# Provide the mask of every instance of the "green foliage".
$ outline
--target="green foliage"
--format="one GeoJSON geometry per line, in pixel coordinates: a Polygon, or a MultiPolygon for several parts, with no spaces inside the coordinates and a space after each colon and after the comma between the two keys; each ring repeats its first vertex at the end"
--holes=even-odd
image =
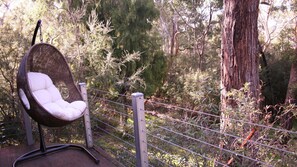
{"type": "Polygon", "coordinates": [[[22,57],[25,53],[30,44],[31,37],[32,31],[35,25],[35,21],[40,15],[43,11],[40,6],[31,10],[28,6],[34,2],[21,2],[1,1],[0,6],[0,11],[1,16],[0,21],[0,34],[1,32],[0,41],[0,91],[0,125],[1,129],[0,131],[1,143],[8,144],[8,145],[17,144],[24,141],[24,133],[21,121],[20,119],[22,115],[18,98],[18,92],[16,88],[16,78],[18,67],[22,57]]]}
{"type": "Polygon", "coordinates": [[[3,14],[2,21],[0,25],[0,30],[1,34],[0,39],[1,46],[0,47],[0,88],[0,120],[11,121],[19,117],[19,108],[17,95],[16,84],[16,76],[19,64],[20,61],[25,52],[25,48],[30,44],[29,37],[25,34],[29,32],[30,26],[26,27],[26,24],[30,23],[30,19],[34,18],[35,11],[32,11],[32,14],[30,14],[24,19],[23,15],[28,9],[20,10],[19,9],[26,5],[21,2],[19,7],[12,8],[8,2],[7,6],[0,4],[1,11],[3,14]],[[14,13],[9,10],[18,11],[14,13]]]}
{"type": "Polygon", "coordinates": [[[268,66],[266,67],[262,66],[260,73],[260,78],[263,82],[262,87],[262,93],[265,98],[265,104],[268,105],[281,104],[285,102],[288,84],[290,76],[291,64],[296,59],[296,55],[294,47],[293,47],[290,39],[287,35],[291,31],[285,30],[281,32],[279,38],[279,42],[271,46],[271,48],[265,53],[267,61],[268,66]]]}
{"type": "Polygon", "coordinates": [[[219,94],[219,87],[218,83],[214,81],[213,74],[205,72],[194,71],[190,71],[186,76],[185,74],[184,83],[184,90],[187,94],[187,96],[189,96],[190,101],[193,101],[195,107],[193,108],[196,110],[200,110],[213,113],[218,114],[219,94]]]}
{"type": "MultiPolygon", "coordinates": [[[[0,1],[1,9],[6,15],[0,15],[0,70],[0,120],[9,121],[16,119],[20,116],[19,105],[15,85],[17,69],[21,58],[29,48],[32,33],[37,20],[41,19],[43,23],[42,30],[44,42],[52,44],[58,48],[66,58],[70,65],[76,80],[86,81],[89,87],[110,91],[108,96],[117,102],[129,103],[128,97],[119,97],[119,94],[135,91],[143,91],[146,96],[154,94],[163,101],[171,102],[183,107],[212,114],[219,115],[220,92],[219,83],[220,62],[219,58],[220,48],[220,11],[222,7],[222,0],[206,1],[155,1],[157,10],[153,0],[122,0],[52,1],[20,1],[8,9],[2,4],[13,1],[0,1]],[[163,45],[165,51],[172,35],[173,17],[177,17],[179,49],[177,55],[165,55],[159,46],[163,45]],[[165,24],[161,24],[161,19],[157,20],[163,12],[162,18],[165,24]],[[213,18],[209,16],[210,12],[214,12],[213,18]],[[171,67],[167,66],[172,57],[171,67]],[[163,26],[167,27],[165,31],[161,30],[163,26]],[[164,41],[161,43],[160,35],[164,41]]],[[[152,133],[209,157],[215,158],[219,152],[200,143],[194,144],[192,140],[160,129],[157,125],[218,145],[220,139],[216,133],[203,130],[194,126],[185,125],[182,121],[220,131],[219,119],[201,115],[194,112],[186,112],[179,109],[167,107],[159,110],[163,119],[153,116],[148,116],[149,120],[156,124],[149,124],[147,128],[152,133]]],[[[278,35],[277,42],[272,44],[266,51],[269,68],[262,68],[263,93],[267,100],[266,104],[282,103],[285,97],[291,62],[295,59],[294,44],[291,37],[295,30],[288,26],[278,35]],[[270,79],[272,89],[266,87],[270,79]]],[[[109,122],[114,128],[109,127],[103,122],[94,124],[95,136],[99,138],[96,142],[101,146],[113,152],[121,160],[130,159],[133,164],[135,160],[118,148],[127,147],[104,133],[98,133],[102,128],[108,132],[115,132],[115,136],[131,143],[135,142],[127,134],[133,134],[132,121],[132,112],[124,106],[111,107],[102,101],[98,102],[98,94],[90,91],[96,101],[90,101],[90,108],[94,113],[93,117],[109,122]],[[127,114],[128,117],[116,115],[115,110],[127,114]],[[125,120],[125,126],[120,125],[125,120]]],[[[169,154],[150,148],[152,164],[158,166],[164,165],[156,159],[160,159],[174,166],[214,166],[214,161],[204,159],[196,155],[187,153],[182,149],[165,145],[161,140],[149,138],[149,142],[171,153],[169,154]]],[[[236,107],[227,109],[226,113],[230,118],[251,121],[260,112],[255,109],[255,101],[248,96],[248,84],[243,89],[231,91],[228,95],[236,107]]],[[[277,146],[281,148],[289,147],[289,151],[296,152],[296,136],[262,128],[254,139],[268,145],[277,146]]],[[[61,130],[53,129],[46,129],[46,136],[53,142],[83,142],[83,137],[74,132],[83,131],[80,121],[61,130]]],[[[274,163],[278,166],[289,166],[296,162],[296,158],[270,149],[260,147],[257,153],[258,158],[264,161],[274,163]]],[[[241,122],[232,124],[228,132],[243,137],[239,139],[226,139],[226,142],[234,143],[230,148],[239,153],[252,156],[250,149],[253,145],[244,149],[237,147],[252,127],[241,122]]],[[[11,130],[6,126],[0,135],[15,134],[21,133],[21,125],[17,123],[18,128],[11,130]]],[[[260,122],[275,127],[281,128],[280,114],[272,125],[264,121],[260,122]]],[[[20,143],[19,137],[12,137],[8,143],[20,143]]],[[[295,106],[285,106],[285,111],[295,112],[295,106]]],[[[236,165],[243,166],[249,163],[236,159],[236,165]]],[[[287,11],[289,8],[276,9],[272,12],[287,11]]],[[[157,111],[158,107],[150,106],[151,111],[157,111]]],[[[224,160],[230,158],[230,154],[224,154],[224,160]]],[[[130,152],[134,153],[135,149],[127,148],[130,152]]],[[[296,121],[292,128],[296,131],[296,121]]]]}
{"type": "Polygon", "coordinates": [[[152,0],[134,1],[128,0],[120,1],[116,1],[100,1],[100,4],[97,10],[98,17],[105,22],[111,19],[111,25],[114,29],[109,33],[114,39],[112,47],[114,50],[113,54],[118,58],[121,58],[125,52],[131,53],[136,52],[141,53],[140,60],[136,62],[127,62],[122,67],[121,65],[119,75],[123,78],[129,78],[141,68],[146,67],[140,75],[146,84],[146,87],[136,86],[132,86],[129,82],[124,84],[129,88],[124,88],[122,94],[126,91],[143,90],[148,95],[154,93],[158,87],[159,88],[163,81],[166,64],[163,53],[160,49],[160,45],[157,37],[152,32],[153,21],[158,18],[158,10],[156,9],[152,0]]]}
{"type": "Polygon", "coordinates": [[[214,143],[218,142],[219,138],[216,138],[214,133],[205,131],[195,125],[202,126],[200,120],[193,120],[192,118],[186,119],[175,119],[169,116],[162,117],[162,119],[153,116],[149,116],[147,126],[148,130],[151,135],[148,135],[148,141],[150,145],[157,146],[158,150],[152,147],[149,147],[149,152],[151,152],[152,162],[153,166],[158,164],[152,160],[155,158],[160,159],[164,162],[170,166],[214,166],[214,161],[205,159],[197,154],[199,154],[208,157],[215,157],[215,149],[197,141],[190,138],[195,138],[199,140],[205,141],[209,141],[210,143],[214,143]],[[178,145],[182,147],[175,147],[167,142],[176,143],[174,144],[178,145]],[[190,137],[185,137],[172,132],[175,132],[188,136],[190,137]],[[191,150],[196,153],[191,153],[186,150],[191,150]],[[171,131],[164,130],[165,128],[171,131]],[[159,150],[165,150],[163,152],[159,150]],[[186,124],[186,122],[190,124],[186,124]]]}
{"type": "MultiPolygon", "coordinates": [[[[227,108],[223,113],[222,118],[225,126],[220,128],[225,133],[241,137],[239,138],[232,138],[226,135],[222,138],[224,142],[224,147],[249,157],[256,158],[264,162],[267,162],[276,166],[292,166],[296,158],[293,154],[284,154],[281,152],[262,145],[264,144],[276,148],[285,149],[287,143],[293,144],[292,143],[296,142],[296,135],[287,133],[286,131],[272,129],[271,127],[281,129],[283,129],[284,122],[295,117],[297,115],[291,115],[288,113],[295,113],[296,107],[295,105],[283,106],[276,106],[278,110],[272,110],[273,113],[263,112],[256,108],[255,100],[249,95],[249,85],[245,83],[245,86],[239,90],[232,90],[227,94],[230,105],[227,108]],[[252,135],[251,140],[261,144],[257,144],[253,142],[249,143],[245,148],[241,146],[244,140],[250,135],[254,129],[256,133],[252,135]],[[268,121],[267,119],[271,118],[271,114],[275,114],[273,121],[268,121]],[[254,124],[260,124],[264,126],[258,126],[254,124]]],[[[241,166],[245,166],[251,163],[248,159],[235,158],[234,165],[241,166]]],[[[296,149],[292,144],[292,147],[285,150],[295,153],[296,149]]],[[[226,158],[231,156],[225,154],[226,158]]]]}
{"type": "Polygon", "coordinates": [[[258,118],[260,114],[260,112],[257,108],[256,100],[250,95],[250,90],[249,85],[247,82],[241,89],[237,90],[238,89],[233,89],[229,92],[227,94],[228,106],[227,104],[226,110],[222,111],[223,117],[225,123],[223,128],[222,131],[234,134],[243,134],[247,132],[247,131],[251,129],[251,126],[248,126],[240,121],[232,121],[228,119],[239,120],[241,120],[247,122],[255,122],[255,123],[259,121],[258,118]]]}
{"type": "Polygon", "coordinates": [[[25,133],[23,129],[22,128],[21,122],[14,120],[16,119],[11,118],[7,119],[7,116],[5,119],[0,121],[0,148],[11,145],[16,145],[20,143],[25,141],[25,133]]]}
{"type": "MultiPolygon", "coordinates": [[[[104,90],[108,90],[115,91],[123,79],[119,74],[126,63],[132,63],[137,60],[141,60],[139,52],[134,52],[130,54],[126,52],[119,58],[114,57],[111,47],[112,43],[112,39],[108,33],[111,31],[108,21],[104,24],[98,20],[94,11],[89,16],[87,22],[84,22],[85,11],[86,5],[83,3],[81,7],[73,9],[67,2],[37,1],[20,1],[12,6],[7,5],[9,8],[1,4],[1,8],[6,9],[0,26],[1,34],[3,34],[0,38],[1,42],[0,51],[1,61],[1,71],[0,79],[1,83],[0,104],[0,120],[18,119],[20,115],[16,86],[16,75],[21,57],[28,51],[34,28],[38,19],[42,20],[42,28],[43,41],[51,44],[57,47],[66,58],[69,63],[75,78],[80,81],[86,81],[89,86],[98,87],[104,90]]],[[[131,74],[131,78],[128,79],[132,87],[136,85],[146,85],[140,77],[139,77],[144,69],[140,67],[136,72],[131,74]]],[[[73,131],[73,128],[69,128],[65,131],[73,131]]],[[[39,37],[37,37],[37,42],[40,42],[39,37]]]]}
{"type": "Polygon", "coordinates": [[[167,59],[168,65],[166,71],[167,75],[163,86],[157,95],[166,99],[173,103],[178,103],[179,105],[207,112],[218,114],[219,98],[219,59],[220,38],[219,13],[213,14],[220,9],[219,8],[215,1],[160,1],[156,2],[161,14],[158,24],[158,30],[162,32],[164,50],[167,51],[167,59]],[[171,54],[174,26],[176,26],[176,43],[178,51],[176,55],[171,55],[171,54]]]}
{"type": "MultiPolygon", "coordinates": [[[[185,66],[176,66],[169,79],[162,88],[164,98],[165,97],[169,97],[171,103],[179,104],[181,106],[210,113],[219,115],[219,106],[220,98],[219,81],[215,78],[219,78],[219,74],[215,71],[200,71],[190,67],[186,68],[185,66]]],[[[184,57],[181,61],[185,62],[190,60],[184,57]]]]}

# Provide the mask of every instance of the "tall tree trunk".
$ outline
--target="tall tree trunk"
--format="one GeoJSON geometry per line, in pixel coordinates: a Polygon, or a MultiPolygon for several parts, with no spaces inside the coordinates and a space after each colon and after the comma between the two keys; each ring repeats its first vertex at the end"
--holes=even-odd
{"type": "MultiPolygon", "coordinates": [[[[297,93],[297,62],[295,59],[291,66],[290,77],[289,81],[288,86],[285,102],[287,104],[296,104],[297,100],[296,102],[297,96],[296,97],[297,93]]],[[[297,57],[297,53],[294,53],[296,54],[296,58],[297,57]]],[[[297,52],[297,48],[296,47],[296,52],[297,52]]]]}
{"type": "Polygon", "coordinates": [[[222,35],[222,46],[221,69],[221,73],[222,93],[221,97],[223,110],[227,104],[226,93],[232,89],[240,89],[246,82],[250,82],[250,92],[257,100],[259,96],[259,68],[258,70],[259,63],[258,56],[259,52],[258,45],[258,33],[257,24],[258,10],[259,0],[224,0],[224,25],[222,35]]]}
{"type": "MultiPolygon", "coordinates": [[[[285,102],[286,105],[292,104],[296,104],[297,96],[297,60],[294,60],[291,66],[290,77],[288,85],[286,97],[285,102]]],[[[290,110],[286,110],[281,113],[280,124],[283,128],[288,130],[292,129],[293,125],[293,118],[294,114],[290,110]]],[[[297,58],[297,48],[295,48],[295,59],[297,58]]]]}
{"type": "MultiPolygon", "coordinates": [[[[296,20],[295,27],[295,56],[291,66],[290,77],[288,85],[286,97],[285,102],[285,104],[297,104],[297,22],[296,20]]],[[[292,111],[285,111],[285,113],[282,113],[281,116],[281,126],[284,128],[289,130],[292,129],[293,122],[293,118],[294,114],[293,115],[292,111]]]]}
{"type": "MultiPolygon", "coordinates": [[[[243,87],[245,83],[249,83],[249,94],[255,100],[259,99],[259,63],[258,56],[259,58],[257,20],[258,16],[259,0],[224,0],[224,17],[222,33],[222,44],[221,67],[221,86],[222,90],[221,95],[221,131],[226,132],[231,130],[233,122],[230,121],[230,113],[226,112],[226,109],[232,107],[235,109],[237,105],[232,100],[227,98],[227,93],[233,89],[239,89],[243,87]]],[[[247,128],[245,131],[237,135],[245,135],[249,132],[247,128]]],[[[251,113],[240,113],[248,116],[252,114],[253,111],[248,111],[251,113]]],[[[224,147],[230,147],[228,140],[224,147]]],[[[254,104],[258,104],[256,100],[254,104]]],[[[234,112],[237,110],[233,110],[230,112],[234,112]]]]}
{"type": "Polygon", "coordinates": [[[168,64],[168,70],[166,71],[171,71],[171,69],[173,66],[174,59],[177,55],[178,51],[178,42],[177,38],[178,32],[178,20],[177,16],[178,17],[176,12],[175,12],[172,19],[172,30],[170,50],[170,54],[169,54],[170,56],[168,64]]]}
{"type": "Polygon", "coordinates": [[[297,95],[297,21],[296,19],[295,28],[295,57],[293,61],[291,66],[290,77],[288,85],[288,87],[285,102],[287,104],[291,104],[295,103],[296,105],[297,95]]]}

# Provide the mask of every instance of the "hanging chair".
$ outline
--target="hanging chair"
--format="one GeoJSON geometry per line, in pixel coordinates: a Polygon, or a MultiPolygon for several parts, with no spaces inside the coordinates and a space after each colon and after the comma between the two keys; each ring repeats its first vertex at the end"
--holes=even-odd
{"type": "Polygon", "coordinates": [[[22,60],[17,78],[17,85],[21,101],[28,114],[38,123],[50,127],[58,127],[66,125],[75,120],[83,115],[84,108],[86,107],[81,95],[74,82],[72,75],[64,57],[54,46],[44,43],[40,43],[31,47],[29,51],[22,60]],[[80,111],[76,111],[73,116],[71,106],[73,106],[80,109],[80,111]],[[64,92],[64,100],[61,94],[57,87],[60,87],[64,92]],[[61,108],[67,111],[50,111],[53,110],[58,110],[61,108]],[[54,108],[57,103],[60,108],[54,108]]]}
{"type": "Polygon", "coordinates": [[[83,147],[78,145],[68,144],[56,145],[48,147],[45,146],[41,125],[49,127],[59,127],[67,125],[83,116],[86,105],[73,79],[73,77],[65,58],[58,49],[51,45],[46,43],[41,43],[35,44],[36,35],[39,28],[41,33],[41,20],[39,20],[35,29],[32,41],[32,45],[27,54],[23,58],[21,62],[17,76],[17,88],[21,103],[26,111],[32,119],[38,123],[39,134],[40,138],[40,149],[34,150],[21,156],[14,162],[13,167],[19,162],[66,148],[72,147],[81,149],[91,156],[96,161],[94,162],[99,163],[99,160],[93,156],[90,152],[83,147]]]}

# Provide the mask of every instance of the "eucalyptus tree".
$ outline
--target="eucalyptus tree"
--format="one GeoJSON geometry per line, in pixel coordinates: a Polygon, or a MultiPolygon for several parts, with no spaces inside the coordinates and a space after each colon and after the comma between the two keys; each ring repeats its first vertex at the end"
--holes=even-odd
{"type": "Polygon", "coordinates": [[[174,60],[177,56],[184,55],[192,56],[192,62],[189,62],[190,66],[194,66],[202,70],[206,70],[209,66],[211,59],[211,54],[215,54],[215,48],[213,52],[210,48],[216,45],[218,46],[219,41],[217,38],[220,31],[219,26],[221,10],[221,4],[217,1],[213,0],[209,1],[191,1],[178,0],[174,1],[155,1],[160,11],[159,29],[163,38],[163,49],[168,56],[169,62],[169,68],[171,67],[174,60]]]}
{"type": "MultiPolygon", "coordinates": [[[[260,94],[259,65],[259,55],[258,32],[258,16],[259,0],[224,0],[224,18],[222,32],[221,75],[221,132],[224,133],[238,133],[244,137],[254,128],[247,126],[241,126],[236,122],[230,120],[232,119],[245,120],[249,122],[258,122],[259,119],[257,111],[260,94]],[[233,90],[239,90],[243,88],[245,86],[243,97],[243,99],[252,99],[244,104],[238,103],[235,94],[229,93],[233,90]]],[[[230,149],[233,141],[229,139],[223,139],[221,146],[230,149]]],[[[254,154],[250,156],[256,156],[254,154]]]]}
{"type": "MultiPolygon", "coordinates": [[[[263,59],[267,63],[262,63],[261,72],[261,78],[263,82],[262,91],[264,98],[264,104],[269,105],[281,105],[296,104],[296,81],[297,83],[296,74],[296,1],[287,1],[283,0],[279,1],[267,1],[263,0],[260,4],[259,31],[260,29],[260,42],[262,50],[261,54],[263,59]]],[[[288,129],[292,128],[292,122],[293,114],[289,111],[275,111],[281,115],[280,125],[284,128],[288,129]]],[[[278,122],[273,117],[269,121],[274,123],[278,122]]]]}
{"type": "Polygon", "coordinates": [[[113,38],[112,48],[113,50],[113,55],[118,58],[122,57],[126,52],[130,53],[139,52],[141,55],[139,61],[135,62],[125,62],[123,66],[120,67],[119,75],[122,79],[119,83],[119,87],[120,93],[125,93],[132,90],[144,90],[147,95],[154,93],[161,85],[164,75],[166,64],[163,52],[161,50],[160,46],[160,41],[157,34],[152,31],[153,24],[158,17],[159,13],[154,4],[153,0],[143,0],[139,1],[127,0],[120,1],[114,0],[105,0],[97,2],[97,13],[99,20],[106,22],[110,21],[110,24],[113,30],[109,33],[113,38]],[[140,74],[144,82],[137,82],[141,80],[135,81],[135,74],[140,74]]]}
{"type": "Polygon", "coordinates": [[[170,97],[170,101],[195,109],[218,114],[219,92],[219,75],[220,61],[218,55],[220,51],[220,32],[222,9],[222,4],[218,1],[214,0],[206,1],[199,0],[195,1],[176,0],[172,1],[165,1],[159,0],[155,2],[160,12],[159,20],[156,25],[157,30],[160,32],[163,42],[163,51],[165,52],[168,64],[166,71],[166,76],[162,90],[162,95],[170,97]]]}

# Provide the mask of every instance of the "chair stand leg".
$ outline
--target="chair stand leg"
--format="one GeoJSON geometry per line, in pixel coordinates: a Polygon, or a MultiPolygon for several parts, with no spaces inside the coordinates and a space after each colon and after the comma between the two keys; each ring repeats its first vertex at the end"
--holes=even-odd
{"type": "Polygon", "coordinates": [[[71,144],[66,144],[69,146],[66,148],[72,148],[81,149],[79,150],[83,151],[91,157],[89,158],[91,158],[96,162],[94,163],[99,164],[100,160],[99,162],[99,159],[98,159],[89,151],[84,147],[79,145],[71,144]]]}
{"type": "Polygon", "coordinates": [[[15,167],[17,163],[23,161],[38,157],[43,156],[50,153],[56,152],[61,150],[70,148],[79,149],[87,154],[94,160],[96,164],[99,164],[100,160],[95,157],[92,153],[82,146],[73,144],[62,144],[54,145],[47,147],[46,148],[43,135],[43,131],[40,124],[38,124],[39,135],[40,139],[40,148],[29,152],[24,154],[16,159],[13,164],[12,166],[15,167]]]}
{"type": "Polygon", "coordinates": [[[60,151],[64,149],[72,148],[74,149],[78,149],[84,152],[89,155],[89,157],[93,159],[97,165],[100,162],[92,153],[82,146],[77,145],[73,144],[58,144],[60,145],[55,145],[47,147],[46,146],[46,150],[44,153],[42,150],[38,149],[31,151],[25,154],[24,154],[15,160],[13,164],[13,167],[15,167],[17,163],[34,158],[43,156],[47,154],[56,152],[60,151]]]}

